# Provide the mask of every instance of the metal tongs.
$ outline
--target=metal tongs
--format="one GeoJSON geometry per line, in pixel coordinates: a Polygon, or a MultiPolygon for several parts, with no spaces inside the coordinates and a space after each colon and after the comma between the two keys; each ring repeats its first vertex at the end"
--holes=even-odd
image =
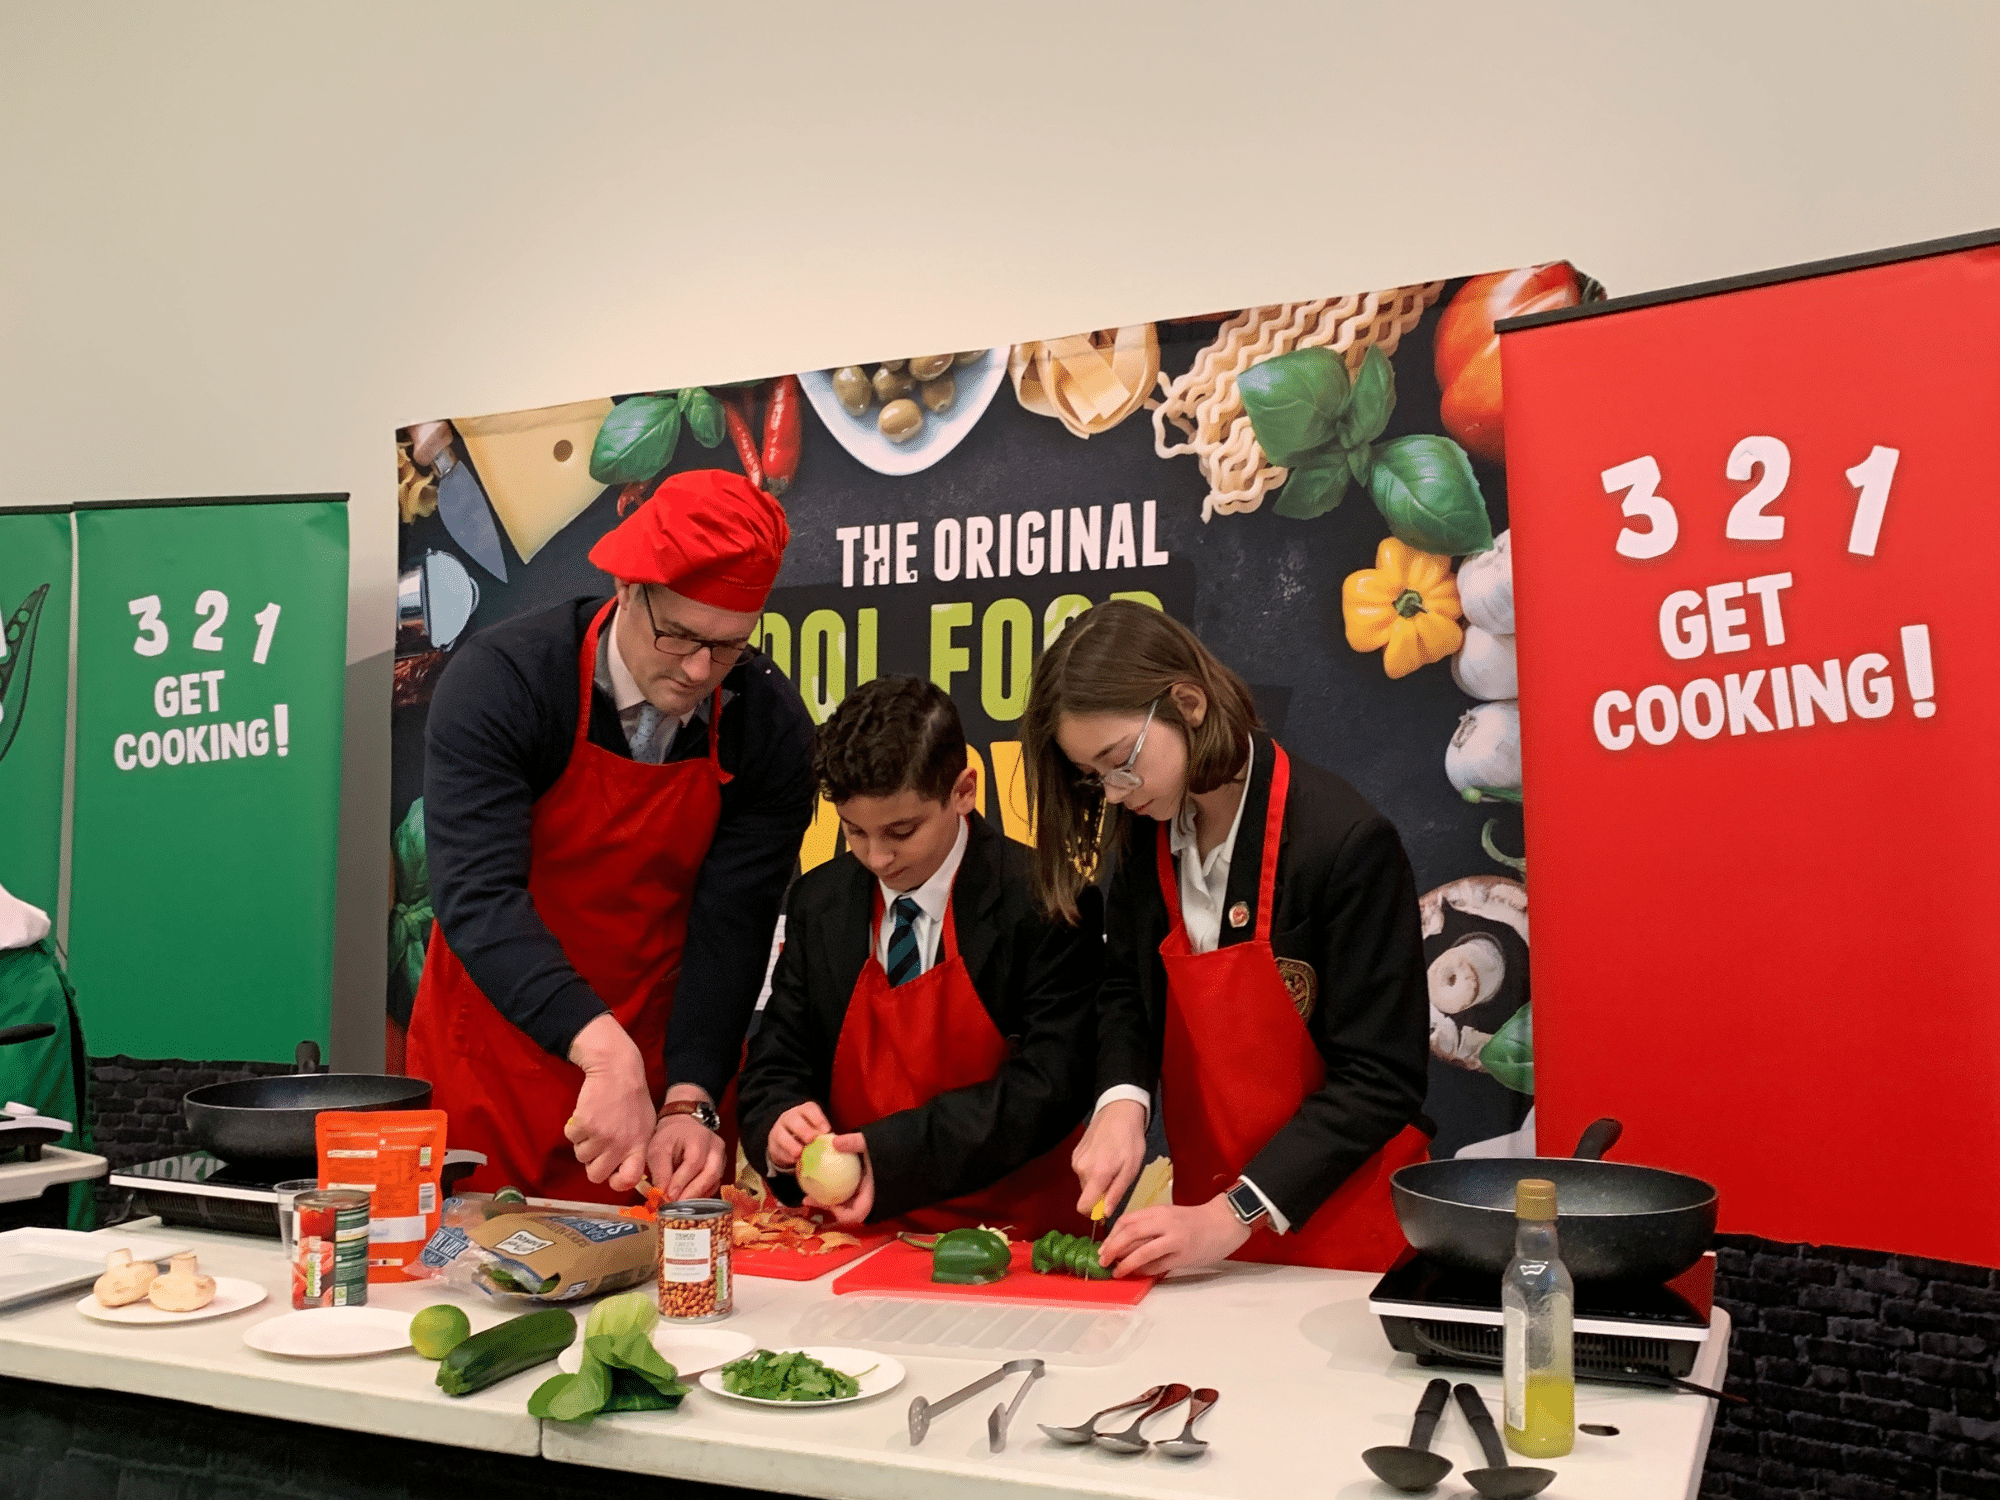
{"type": "Polygon", "coordinates": [[[1023,1358],[1006,1362],[993,1371],[941,1400],[932,1403],[922,1396],[914,1398],[908,1412],[909,1435],[912,1446],[920,1444],[928,1433],[932,1417],[997,1384],[1011,1374],[1021,1373],[1026,1376],[1011,1402],[994,1408],[988,1419],[989,1450],[996,1453],[1004,1449],[1008,1427],[1030,1386],[1045,1373],[1045,1362],[1038,1358],[1023,1358]]]}

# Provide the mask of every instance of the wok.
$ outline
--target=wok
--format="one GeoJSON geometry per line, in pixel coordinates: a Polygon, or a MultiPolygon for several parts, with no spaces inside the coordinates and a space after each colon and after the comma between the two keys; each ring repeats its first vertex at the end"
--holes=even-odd
{"type": "Polygon", "coordinates": [[[246,1165],[273,1163],[306,1164],[316,1161],[315,1116],[328,1110],[360,1111],[422,1109],[429,1106],[432,1090],[429,1081],[400,1076],[320,1072],[318,1046],[307,1040],[298,1047],[295,1073],[207,1085],[187,1092],[183,1099],[183,1114],[197,1145],[228,1162],[246,1165]]]}
{"type": "Polygon", "coordinates": [[[1577,1281],[1669,1281],[1691,1267],[1710,1246],[1716,1225],[1717,1195],[1712,1184],[1672,1171],[1599,1160],[1623,1131],[1616,1119],[1600,1119],[1586,1129],[1573,1158],[1456,1158],[1408,1165],[1394,1172],[1391,1183],[1395,1211],[1409,1243],[1432,1260],[1470,1271],[1502,1274],[1512,1261],[1516,1230],[1515,1185],[1523,1178],[1544,1178],[1556,1183],[1559,1245],[1563,1262],[1577,1281]]]}

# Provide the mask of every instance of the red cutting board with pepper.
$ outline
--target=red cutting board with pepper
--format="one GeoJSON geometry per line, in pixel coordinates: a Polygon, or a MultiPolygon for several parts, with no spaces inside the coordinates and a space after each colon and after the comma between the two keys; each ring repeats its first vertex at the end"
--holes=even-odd
{"type": "Polygon", "coordinates": [[[1031,1245],[1020,1241],[1012,1244],[1010,1271],[1001,1280],[981,1285],[937,1283],[931,1280],[932,1253],[903,1241],[895,1241],[836,1279],[831,1289],[837,1294],[864,1293],[1012,1302],[1127,1307],[1138,1304],[1151,1289],[1154,1278],[1091,1280],[1067,1274],[1037,1274],[1030,1269],[1031,1245]]]}
{"type": "Polygon", "coordinates": [[[886,1236],[865,1237],[859,1244],[816,1253],[807,1253],[787,1248],[734,1248],[731,1255],[731,1267],[735,1274],[796,1281],[813,1280],[868,1255],[883,1244],[886,1236]]]}

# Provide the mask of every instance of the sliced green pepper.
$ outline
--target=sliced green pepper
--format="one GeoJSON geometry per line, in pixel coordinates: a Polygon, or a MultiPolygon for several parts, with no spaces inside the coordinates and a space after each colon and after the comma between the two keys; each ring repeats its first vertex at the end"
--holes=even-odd
{"type": "Polygon", "coordinates": [[[1034,1243],[1030,1265],[1035,1272],[1046,1274],[1066,1273],[1085,1279],[1109,1279],[1113,1272],[1100,1263],[1098,1245],[1083,1237],[1051,1230],[1034,1243]]]}
{"type": "Polygon", "coordinates": [[[936,1283],[982,1285],[1001,1280],[1010,1270],[1011,1247],[1005,1235],[995,1230],[983,1228],[961,1228],[939,1235],[932,1248],[933,1258],[931,1280],[936,1283]]]}

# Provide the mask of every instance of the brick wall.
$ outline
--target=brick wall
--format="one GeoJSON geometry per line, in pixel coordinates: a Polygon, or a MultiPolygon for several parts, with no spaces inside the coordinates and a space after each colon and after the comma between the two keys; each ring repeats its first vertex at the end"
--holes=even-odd
{"type": "Polygon", "coordinates": [[[1735,1321],[1728,1386],[1753,1404],[1720,1409],[1701,1495],[1711,1500],[1787,1500],[1806,1495],[1863,1500],[2000,1500],[2000,1275],[1986,1269],[1891,1254],[1723,1236],[1718,1239],[1717,1297],[1735,1321]]]}
{"type": "Polygon", "coordinates": [[[288,1065],[260,1062],[192,1062],[175,1059],[140,1059],[119,1055],[90,1060],[95,1151],[107,1158],[114,1169],[195,1149],[182,1115],[182,1096],[191,1089],[212,1083],[292,1072],[288,1065]]]}

